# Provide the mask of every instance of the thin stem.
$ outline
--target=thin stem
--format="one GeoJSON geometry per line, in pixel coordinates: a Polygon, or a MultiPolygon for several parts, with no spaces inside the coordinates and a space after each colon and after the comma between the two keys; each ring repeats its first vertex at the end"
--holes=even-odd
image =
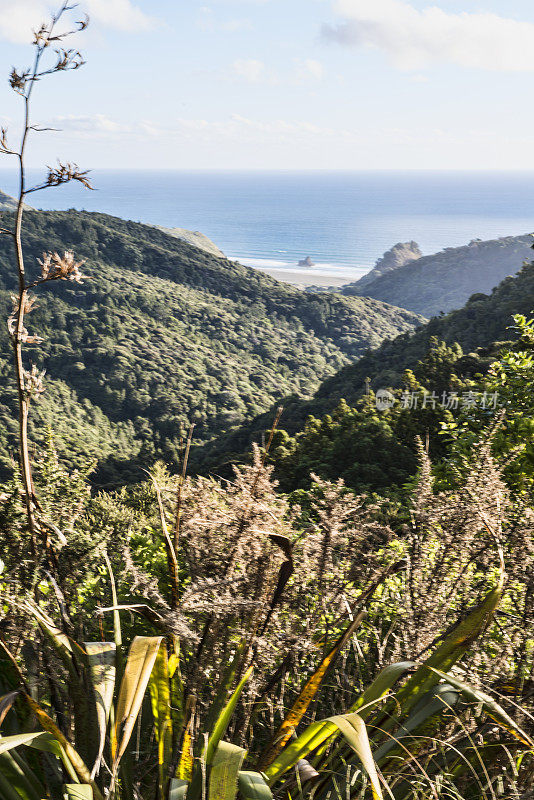
{"type": "MultiPolygon", "coordinates": [[[[15,329],[12,337],[17,390],[19,415],[19,437],[21,472],[26,510],[31,539],[33,555],[36,556],[36,539],[38,528],[34,511],[40,507],[35,494],[29,450],[28,429],[28,422],[30,399],[26,389],[22,350],[25,312],[28,293],[28,286],[26,281],[24,257],[22,243],[22,222],[24,207],[25,185],[26,176],[24,159],[29,133],[32,128],[30,121],[30,102],[41,59],[49,42],[55,25],[67,8],[67,3],[63,3],[58,13],[54,15],[42,43],[36,42],[35,58],[28,83],[28,87],[24,94],[24,108],[23,131],[19,150],[17,154],[19,166],[19,191],[13,233],[18,279],[18,304],[15,329]]],[[[48,551],[48,534],[45,534],[45,551],[48,551]]]]}
{"type": "MultiPolygon", "coordinates": [[[[26,392],[22,351],[25,306],[28,292],[26,284],[25,269],[22,241],[22,221],[24,206],[25,174],[24,156],[30,127],[30,101],[34,83],[32,80],[24,97],[24,126],[18,158],[19,164],[19,192],[13,233],[19,285],[18,305],[15,330],[13,336],[14,357],[19,411],[19,436],[21,471],[27,516],[34,556],[36,552],[36,536],[37,528],[34,512],[36,505],[31,464],[29,453],[28,428],[29,398],[26,392]]],[[[36,74],[43,51],[42,47],[37,47],[33,66],[32,75],[36,74]]]]}

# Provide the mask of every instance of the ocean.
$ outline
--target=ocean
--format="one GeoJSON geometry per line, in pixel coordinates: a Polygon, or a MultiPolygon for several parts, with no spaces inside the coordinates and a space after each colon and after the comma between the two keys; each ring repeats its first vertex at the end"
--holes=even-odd
{"type": "MultiPolygon", "coordinates": [[[[416,240],[425,254],[464,244],[475,238],[486,239],[527,233],[534,229],[534,173],[476,172],[283,172],[119,171],[93,170],[92,178],[96,191],[90,192],[74,184],[33,194],[27,200],[39,208],[97,210],[141,222],[201,231],[214,241],[226,255],[256,268],[290,272],[297,269],[298,261],[309,256],[316,266],[300,269],[304,273],[355,280],[369,270],[385,251],[399,241],[416,240]]],[[[12,194],[16,191],[16,173],[4,169],[0,174],[0,189],[12,194]]],[[[43,176],[30,170],[30,180],[43,176]]]]}

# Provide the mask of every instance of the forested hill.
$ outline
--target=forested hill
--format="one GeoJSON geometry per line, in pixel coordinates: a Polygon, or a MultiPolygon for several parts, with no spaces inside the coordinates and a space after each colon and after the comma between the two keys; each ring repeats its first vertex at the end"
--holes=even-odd
{"type": "MultiPolygon", "coordinates": [[[[509,328],[512,324],[512,315],[521,313],[527,316],[534,314],[534,263],[524,265],[517,276],[507,278],[489,295],[475,294],[462,309],[432,319],[413,333],[400,334],[394,341],[387,341],[352,365],[345,367],[323,382],[312,399],[286,398],[281,425],[287,432],[294,433],[302,429],[308,416],[321,417],[333,411],[343,398],[349,406],[354,405],[364,392],[367,377],[372,388],[402,388],[404,370],[415,367],[429,351],[433,337],[448,344],[459,343],[466,355],[464,366],[469,371],[468,354],[479,349],[495,350],[496,343],[510,339],[509,328]]],[[[197,463],[216,468],[248,450],[251,441],[258,440],[272,422],[275,408],[196,455],[197,463]]],[[[472,360],[475,367],[479,364],[479,358],[472,360]]]]}
{"type": "Polygon", "coordinates": [[[460,308],[473,293],[490,291],[507,276],[516,274],[523,262],[531,257],[532,236],[526,235],[487,241],[474,240],[467,246],[446,249],[436,254],[417,258],[368,282],[367,278],[341,288],[344,295],[364,295],[397,305],[428,317],[460,308]]]}
{"type": "Polygon", "coordinates": [[[17,203],[14,198],[0,190],[0,212],[5,211],[15,211],[17,203]]]}
{"type": "MultiPolygon", "coordinates": [[[[73,464],[81,452],[101,462],[100,474],[112,480],[124,466],[137,459],[148,465],[159,455],[170,461],[177,457],[181,432],[194,421],[196,442],[204,442],[225,433],[231,426],[256,416],[286,394],[311,395],[321,381],[386,338],[411,329],[421,320],[414,314],[372,299],[307,294],[251,269],[210,254],[153,227],[93,212],[27,212],[24,239],[28,272],[38,274],[37,260],[44,250],[61,251],[72,248],[79,258],[87,259],[82,271],[90,277],[81,285],[63,282],[45,285],[39,293],[39,306],[28,319],[28,328],[46,338],[42,346],[27,351],[28,358],[47,371],[47,392],[33,410],[33,418],[58,430],[60,448],[73,464]]],[[[6,327],[0,326],[0,456],[5,466],[8,449],[14,444],[13,387],[6,327]]],[[[16,284],[11,240],[5,236],[0,238],[0,316],[5,319],[11,307],[10,294],[16,284]]],[[[5,226],[11,219],[6,212],[0,218],[5,226]]]]}

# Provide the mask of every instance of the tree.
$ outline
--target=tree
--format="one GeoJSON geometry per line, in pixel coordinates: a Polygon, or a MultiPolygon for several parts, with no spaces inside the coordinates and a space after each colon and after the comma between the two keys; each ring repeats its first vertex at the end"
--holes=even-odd
{"type": "Polygon", "coordinates": [[[78,69],[84,62],[79,51],[63,47],[63,42],[74,33],[84,30],[88,24],[88,17],[74,24],[74,29],[58,33],[57,25],[67,13],[75,8],[64,2],[56,13],[34,33],[33,46],[34,50],[33,67],[19,71],[13,67],[9,77],[9,85],[23,100],[22,134],[18,149],[10,146],[6,128],[0,128],[0,154],[15,157],[18,163],[19,185],[16,209],[11,227],[0,228],[0,232],[13,238],[19,291],[13,298],[13,309],[8,321],[8,330],[12,342],[18,401],[19,433],[19,455],[25,505],[33,552],[37,554],[37,537],[41,538],[46,554],[49,546],[46,528],[42,530],[38,520],[39,503],[35,494],[29,450],[28,419],[31,400],[44,392],[43,375],[34,365],[28,370],[24,365],[23,344],[40,344],[40,337],[30,335],[25,327],[25,318],[36,305],[30,290],[46,282],[56,280],[68,280],[80,282],[83,277],[80,268],[83,262],[76,261],[73,251],[67,251],[61,256],[56,252],[44,252],[41,261],[41,276],[32,281],[27,276],[22,241],[22,223],[26,197],[31,193],[72,181],[77,181],[92,189],[86,172],[81,172],[76,164],[58,162],[57,167],[48,167],[47,177],[43,183],[30,187],[26,185],[25,156],[30,133],[48,130],[33,123],[31,119],[31,100],[36,83],[46,77],[57,73],[78,69]],[[49,52],[55,53],[55,62],[46,64],[49,52]]]}

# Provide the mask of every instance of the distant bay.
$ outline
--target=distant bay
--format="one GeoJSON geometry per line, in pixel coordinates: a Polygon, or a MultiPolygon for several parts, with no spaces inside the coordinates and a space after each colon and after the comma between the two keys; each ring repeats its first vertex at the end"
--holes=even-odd
{"type": "MultiPolygon", "coordinates": [[[[117,171],[95,169],[91,175],[96,191],[90,193],[75,184],[34,194],[28,199],[34,206],[50,209],[73,208],[100,211],[136,221],[201,231],[211,238],[228,256],[255,267],[279,272],[294,271],[299,261],[309,256],[315,265],[309,274],[356,279],[369,270],[380,256],[396,242],[416,240],[425,254],[468,243],[472,238],[488,239],[534,231],[534,172],[281,172],[117,171]]],[[[0,170],[0,189],[14,195],[17,177],[12,170],[0,170]]],[[[30,171],[30,181],[42,178],[42,173],[30,171]]]]}

